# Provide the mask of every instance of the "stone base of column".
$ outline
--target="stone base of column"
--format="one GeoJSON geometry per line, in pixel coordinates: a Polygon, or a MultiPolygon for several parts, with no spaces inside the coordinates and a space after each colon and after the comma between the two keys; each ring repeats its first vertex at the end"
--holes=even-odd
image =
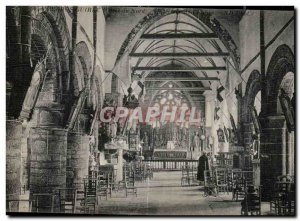
{"type": "Polygon", "coordinates": [[[83,179],[88,175],[89,161],[89,153],[90,155],[89,146],[89,136],[78,133],[69,133],[68,136],[68,154],[67,175],[67,187],[74,187],[83,188],[83,179]]]}
{"type": "Polygon", "coordinates": [[[58,199],[52,196],[58,188],[66,188],[66,166],[67,144],[67,133],[65,130],[57,128],[50,128],[34,127],[30,129],[29,141],[30,161],[30,200],[38,200],[38,205],[35,204],[33,208],[33,212],[54,212],[59,212],[59,203],[58,199]]]}
{"type": "Polygon", "coordinates": [[[21,194],[21,153],[22,129],[22,125],[20,121],[15,120],[11,120],[6,122],[6,193],[7,195],[14,194],[21,194]]]}
{"type": "Polygon", "coordinates": [[[284,116],[270,116],[260,120],[262,128],[260,151],[261,155],[260,164],[260,180],[262,188],[262,200],[269,200],[273,195],[273,186],[277,179],[277,177],[285,174],[285,169],[286,163],[285,159],[286,155],[285,150],[286,149],[285,142],[285,133],[286,133],[284,116]]]}

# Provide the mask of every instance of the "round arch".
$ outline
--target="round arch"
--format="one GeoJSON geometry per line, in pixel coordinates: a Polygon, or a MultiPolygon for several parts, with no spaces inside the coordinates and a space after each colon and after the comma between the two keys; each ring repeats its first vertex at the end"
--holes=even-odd
{"type": "Polygon", "coordinates": [[[74,84],[74,92],[75,96],[78,96],[79,92],[83,90],[85,87],[89,87],[91,86],[89,81],[92,73],[92,62],[91,55],[89,51],[88,47],[84,41],[80,41],[82,42],[77,43],[75,50],[75,63],[74,84]]]}
{"type": "Polygon", "coordinates": [[[31,55],[30,55],[33,66],[46,54],[48,45],[52,45],[49,55],[50,61],[51,62],[47,61],[47,69],[51,69],[53,73],[54,83],[58,89],[57,93],[61,93],[58,97],[60,102],[65,102],[64,95],[68,87],[67,83],[69,76],[69,62],[70,42],[70,38],[63,9],[62,7],[59,7],[54,10],[49,7],[42,7],[38,6],[36,7],[32,7],[31,14],[32,18],[31,23],[31,55]]]}
{"type": "Polygon", "coordinates": [[[49,36],[53,39],[55,38],[57,50],[57,54],[59,54],[59,63],[61,67],[62,72],[69,70],[69,63],[68,65],[69,58],[70,44],[71,40],[70,39],[70,35],[67,26],[66,19],[64,14],[63,7],[59,7],[54,10],[49,6],[39,6],[33,7],[32,14],[32,19],[33,17],[32,23],[33,33],[38,30],[42,30],[41,28],[46,21],[51,25],[46,27],[47,29],[52,28],[51,35],[46,35],[50,33],[38,33],[46,38],[42,38],[45,40],[49,38],[49,36]]]}
{"type": "Polygon", "coordinates": [[[275,51],[270,61],[267,71],[267,80],[268,102],[268,113],[271,115],[277,115],[280,110],[278,109],[279,103],[278,96],[280,91],[281,85],[286,74],[290,73],[295,73],[295,64],[294,55],[291,49],[286,45],[280,45],[275,51]]]}
{"type": "Polygon", "coordinates": [[[250,105],[254,105],[256,96],[261,90],[261,84],[262,78],[260,72],[257,70],[253,70],[250,75],[247,82],[245,94],[246,96],[245,102],[246,118],[246,122],[249,122],[250,120],[250,115],[248,106],[250,105]]]}

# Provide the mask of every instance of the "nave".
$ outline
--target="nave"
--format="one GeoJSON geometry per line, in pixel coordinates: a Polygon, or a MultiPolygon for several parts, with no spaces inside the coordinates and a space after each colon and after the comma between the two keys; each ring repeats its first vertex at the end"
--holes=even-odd
{"type": "Polygon", "coordinates": [[[7,19],[6,46],[6,207],[8,214],[16,213],[79,214],[92,215],[96,214],[182,215],[262,215],[295,216],[296,142],[295,136],[296,102],[295,77],[296,73],[294,27],[296,17],[293,6],[278,10],[249,8],[244,7],[229,9],[162,7],[67,6],[10,6],[6,8],[7,19]]]}
{"type": "MultiPolygon", "coordinates": [[[[123,191],[113,193],[111,198],[108,200],[101,200],[97,208],[97,213],[99,214],[112,215],[124,215],[128,214],[133,215],[169,215],[169,214],[182,216],[215,215],[227,215],[236,216],[241,215],[241,202],[239,201],[232,200],[232,193],[222,193],[217,196],[204,196],[204,186],[181,186],[181,171],[175,171],[173,172],[154,172],[153,180],[148,179],[143,182],[138,182],[136,186],[138,192],[137,196],[131,195],[126,198],[123,191]],[[111,211],[115,212],[112,214],[111,211]]],[[[263,202],[261,205],[262,215],[270,215],[269,203],[263,202]]]]}

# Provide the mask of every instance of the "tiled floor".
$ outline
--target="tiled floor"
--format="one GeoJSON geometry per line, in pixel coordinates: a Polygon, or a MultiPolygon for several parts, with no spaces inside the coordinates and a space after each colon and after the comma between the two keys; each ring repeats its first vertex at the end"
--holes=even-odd
{"type": "MultiPolygon", "coordinates": [[[[203,187],[198,186],[186,187],[181,187],[180,184],[181,172],[158,172],[154,174],[154,179],[144,182],[137,182],[138,192],[138,196],[130,195],[126,198],[124,191],[113,193],[113,196],[107,200],[101,200],[97,209],[99,214],[130,215],[240,215],[240,202],[231,201],[232,196],[231,193],[227,194],[222,194],[216,197],[212,196],[204,197],[203,192],[203,187]]],[[[267,203],[262,203],[262,215],[267,215],[269,208],[267,203]]]]}

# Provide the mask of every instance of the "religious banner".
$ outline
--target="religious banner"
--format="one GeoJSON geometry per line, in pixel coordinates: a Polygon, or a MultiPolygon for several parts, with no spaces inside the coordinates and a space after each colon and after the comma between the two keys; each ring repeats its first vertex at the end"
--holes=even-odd
{"type": "Polygon", "coordinates": [[[224,125],[224,132],[227,143],[228,142],[230,141],[228,132],[226,127],[224,125]]]}
{"type": "Polygon", "coordinates": [[[225,140],[224,131],[220,128],[217,130],[218,142],[225,142],[225,140]]]}
{"type": "Polygon", "coordinates": [[[233,117],[230,113],[230,119],[233,130],[232,130],[234,134],[234,135],[238,142],[240,142],[239,136],[236,125],[234,121],[233,117]]]}

